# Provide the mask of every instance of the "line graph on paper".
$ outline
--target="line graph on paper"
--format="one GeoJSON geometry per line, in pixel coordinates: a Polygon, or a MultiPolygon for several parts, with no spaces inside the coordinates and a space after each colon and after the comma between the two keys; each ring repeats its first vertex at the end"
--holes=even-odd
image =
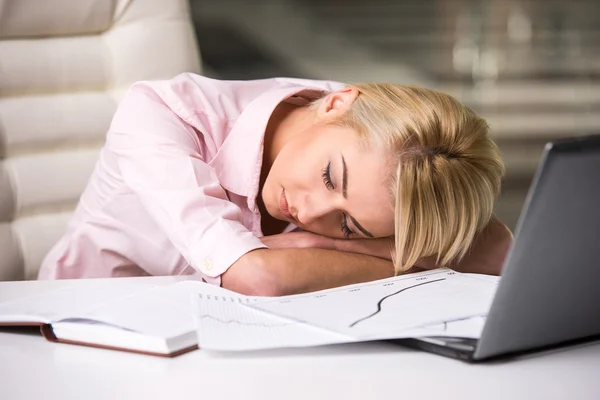
{"type": "Polygon", "coordinates": [[[480,338],[483,330],[487,315],[480,315],[478,316],[474,316],[451,321],[445,321],[442,323],[419,328],[420,331],[417,336],[440,337],[450,337],[471,338],[475,339],[480,338]]]}
{"type": "Polygon", "coordinates": [[[289,319],[277,316],[245,306],[250,303],[222,297],[204,296],[200,294],[196,298],[194,314],[198,336],[198,343],[201,348],[216,350],[251,350],[300,346],[311,346],[334,343],[342,343],[350,340],[338,334],[314,327],[289,319]]]}
{"type": "Polygon", "coordinates": [[[383,297],[376,304],[377,308],[374,312],[351,323],[349,326],[351,328],[355,326],[359,323],[367,320],[379,314],[382,310],[382,305],[385,300],[408,290],[414,288],[427,284],[438,282],[444,280],[444,278],[434,280],[430,280],[425,282],[414,284],[411,286],[406,287],[399,290],[383,297]]]}
{"type": "Polygon", "coordinates": [[[198,298],[196,316],[200,345],[209,348],[231,350],[258,349],[262,348],[304,346],[383,338],[400,337],[411,332],[422,334],[445,331],[447,326],[456,326],[444,322],[466,319],[487,313],[496,288],[496,283],[475,278],[448,270],[435,270],[317,292],[276,298],[259,298],[252,301],[245,301],[223,298],[198,298]],[[433,327],[425,330],[421,327],[433,327]]]}
{"type": "Polygon", "coordinates": [[[487,313],[496,289],[496,283],[481,280],[445,269],[422,273],[400,276],[383,280],[301,295],[291,296],[249,304],[248,307],[266,312],[270,314],[357,338],[367,338],[377,336],[385,336],[386,332],[397,332],[401,330],[480,315],[487,313]]]}
{"type": "Polygon", "coordinates": [[[273,328],[287,326],[291,324],[291,322],[276,322],[272,323],[260,322],[256,322],[246,321],[238,319],[228,319],[220,318],[210,314],[201,313],[198,317],[200,320],[209,319],[220,324],[224,324],[225,325],[230,324],[234,324],[244,326],[251,326],[265,328],[273,328]]]}

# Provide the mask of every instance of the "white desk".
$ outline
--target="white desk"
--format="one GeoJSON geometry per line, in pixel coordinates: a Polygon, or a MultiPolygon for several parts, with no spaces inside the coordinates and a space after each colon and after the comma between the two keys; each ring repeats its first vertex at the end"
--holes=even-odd
{"type": "MultiPolygon", "coordinates": [[[[566,399],[571,400],[600,399],[600,342],[509,361],[473,365],[385,343],[356,344],[304,349],[268,351],[242,354],[229,354],[195,351],[173,359],[168,359],[48,342],[36,333],[12,333],[4,329],[0,331],[0,398],[8,400],[33,399],[111,399],[277,399],[369,399],[504,399],[566,399]]],[[[0,301],[58,287],[63,282],[0,282],[0,301]]],[[[170,283],[175,278],[152,278],[157,282],[170,283]]]]}

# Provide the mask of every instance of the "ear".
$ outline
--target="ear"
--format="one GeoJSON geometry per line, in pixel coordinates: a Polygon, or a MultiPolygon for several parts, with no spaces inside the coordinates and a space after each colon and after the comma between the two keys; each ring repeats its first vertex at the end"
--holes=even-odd
{"type": "Polygon", "coordinates": [[[318,118],[332,118],[337,117],[345,113],[356,99],[359,93],[357,89],[352,87],[348,87],[338,91],[328,94],[321,103],[317,111],[318,118]]]}

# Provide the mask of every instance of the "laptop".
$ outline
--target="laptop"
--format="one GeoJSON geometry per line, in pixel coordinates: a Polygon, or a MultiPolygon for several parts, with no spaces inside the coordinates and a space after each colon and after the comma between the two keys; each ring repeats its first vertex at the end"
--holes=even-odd
{"type": "Polygon", "coordinates": [[[393,340],[397,343],[445,356],[472,362],[487,360],[497,357],[535,351],[600,338],[600,222],[600,135],[563,139],[547,144],[518,222],[513,245],[505,262],[498,287],[479,339],[434,337],[393,340]]]}

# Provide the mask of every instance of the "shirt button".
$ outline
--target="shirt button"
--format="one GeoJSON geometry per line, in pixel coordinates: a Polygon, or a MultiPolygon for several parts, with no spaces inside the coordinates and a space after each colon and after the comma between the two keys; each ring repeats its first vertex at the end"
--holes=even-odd
{"type": "Polygon", "coordinates": [[[204,263],[203,270],[208,271],[209,271],[213,268],[213,264],[211,260],[208,258],[207,257],[204,261],[204,263]]]}

